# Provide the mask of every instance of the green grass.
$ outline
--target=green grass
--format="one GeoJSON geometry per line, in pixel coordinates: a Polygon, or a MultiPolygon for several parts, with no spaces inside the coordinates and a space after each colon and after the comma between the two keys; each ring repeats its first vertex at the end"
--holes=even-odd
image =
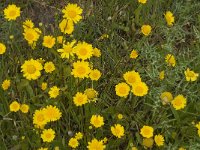
{"type": "MultiPolygon", "coordinates": [[[[200,121],[200,103],[199,99],[200,95],[200,80],[193,82],[186,82],[184,72],[188,67],[198,73],[200,73],[200,4],[199,0],[179,0],[175,1],[169,0],[148,0],[147,4],[141,5],[135,0],[64,1],[46,0],[42,2],[38,0],[8,0],[0,4],[0,41],[8,46],[5,54],[0,56],[0,84],[5,79],[10,78],[12,83],[11,87],[8,91],[4,91],[0,87],[0,150],[21,150],[36,149],[47,146],[50,150],[59,145],[60,149],[69,149],[68,142],[70,138],[69,131],[73,133],[80,131],[84,133],[84,137],[77,149],[84,150],[91,139],[95,137],[98,139],[109,138],[105,149],[112,150],[130,150],[133,143],[139,150],[143,149],[140,128],[144,125],[149,125],[153,126],[155,130],[155,134],[162,133],[165,138],[165,146],[159,148],[175,150],[181,147],[191,150],[195,150],[200,149],[200,139],[197,133],[197,129],[191,123],[200,121]],[[73,34],[74,39],[81,41],[85,41],[100,49],[103,55],[99,58],[91,59],[95,68],[101,69],[102,77],[96,82],[92,82],[88,79],[80,81],[74,78],[70,75],[70,62],[61,59],[56,51],[60,47],[57,45],[52,49],[43,48],[41,37],[36,49],[32,50],[23,38],[23,34],[22,22],[27,18],[31,18],[37,27],[41,21],[43,26],[39,27],[42,31],[43,35],[51,34],[56,37],[61,34],[58,28],[58,24],[61,19],[61,11],[68,2],[74,3],[77,2],[83,9],[83,20],[75,26],[75,30],[73,34]],[[56,132],[56,138],[52,143],[48,144],[42,142],[40,135],[35,132],[32,122],[32,115],[36,109],[46,106],[48,104],[53,104],[59,107],[63,114],[62,119],[54,123],[49,124],[47,127],[52,127],[56,132]],[[149,93],[143,97],[137,97],[131,94],[125,99],[118,97],[115,93],[115,85],[123,81],[122,74],[133,69],[140,73],[143,81],[149,86],[149,93]],[[57,70],[50,75],[43,73],[41,77],[35,81],[29,81],[24,78],[20,68],[24,61],[31,58],[42,58],[49,61],[54,61],[57,70]],[[73,104],[72,99],[77,91],[82,91],[91,86],[99,92],[97,103],[91,103],[79,108],[73,104]],[[182,93],[187,99],[187,105],[185,109],[177,111],[170,105],[165,106],[161,105],[160,94],[165,91],[169,91],[175,96],[182,93]],[[11,2],[21,7],[22,12],[20,17],[17,21],[9,22],[4,19],[2,10],[11,2]],[[30,114],[14,113],[9,112],[9,105],[15,98],[22,103],[26,103],[30,105],[30,114]],[[40,84],[44,81],[48,82],[49,87],[56,85],[62,88],[62,91],[56,100],[50,99],[48,95],[48,88],[44,93],[40,89],[40,84]],[[90,123],[90,117],[94,114],[100,114],[104,117],[105,125],[100,129],[89,129],[90,123]],[[121,139],[117,139],[111,133],[110,128],[114,123],[119,123],[125,127],[125,136],[121,139]],[[175,16],[175,23],[173,27],[168,27],[164,18],[164,13],[168,10],[172,11],[175,16]],[[169,52],[175,56],[177,63],[175,67],[169,67],[165,62],[165,57],[169,52]],[[141,34],[140,29],[143,24],[150,24],[152,28],[151,36],[145,37],[141,34]],[[136,49],[139,53],[139,57],[135,60],[130,59],[129,55],[132,49],[136,49]],[[159,71],[165,70],[166,76],[163,82],[159,80],[159,71]],[[99,40],[102,34],[109,34],[109,39],[99,40]],[[125,117],[121,120],[116,119],[119,112],[125,117]],[[14,40],[9,39],[9,35],[14,35],[14,40]],[[175,139],[171,136],[176,133],[175,139]],[[25,135],[24,141],[20,138],[25,135]]],[[[159,149],[155,145],[152,149],[159,149]]],[[[67,36],[68,40],[73,38],[67,36]]]]}

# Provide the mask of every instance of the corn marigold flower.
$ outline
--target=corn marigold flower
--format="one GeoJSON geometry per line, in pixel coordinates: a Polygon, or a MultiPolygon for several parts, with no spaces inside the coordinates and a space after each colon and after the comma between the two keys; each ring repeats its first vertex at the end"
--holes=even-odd
{"type": "Polygon", "coordinates": [[[63,36],[57,36],[56,40],[59,44],[63,44],[64,43],[64,39],[63,36]]]}
{"type": "Polygon", "coordinates": [[[6,51],[6,46],[2,43],[0,43],[0,55],[4,54],[6,51]]]}
{"type": "Polygon", "coordinates": [[[91,123],[94,127],[98,128],[104,125],[104,118],[102,116],[98,115],[92,115],[91,119],[90,120],[90,125],[91,123]]]}
{"type": "Polygon", "coordinates": [[[171,102],[173,106],[176,110],[179,110],[185,108],[187,101],[186,99],[183,95],[179,95],[175,97],[171,102]]]}
{"type": "Polygon", "coordinates": [[[41,75],[41,72],[40,72],[43,68],[41,64],[42,63],[40,63],[36,60],[33,59],[29,60],[25,61],[25,62],[21,67],[22,70],[20,71],[23,72],[23,76],[27,79],[30,80],[34,80],[38,79],[41,75]]]}
{"type": "Polygon", "coordinates": [[[63,48],[57,50],[60,54],[61,52],[61,58],[65,58],[69,59],[71,57],[69,56],[74,56],[74,48],[73,47],[76,42],[76,40],[71,41],[73,42],[67,42],[67,44],[63,44],[63,48]]]}
{"type": "Polygon", "coordinates": [[[23,22],[23,26],[24,30],[26,28],[34,28],[34,23],[32,22],[33,21],[28,19],[23,22]]]}
{"type": "Polygon", "coordinates": [[[165,71],[161,71],[159,74],[159,79],[162,80],[165,78],[165,71]]]}
{"type": "Polygon", "coordinates": [[[8,21],[15,20],[20,16],[20,7],[18,7],[14,4],[10,4],[12,5],[8,5],[7,8],[4,9],[4,18],[8,20],[8,21]]]}
{"type": "Polygon", "coordinates": [[[46,62],[44,66],[44,70],[48,73],[52,73],[55,69],[55,67],[54,63],[50,61],[51,62],[46,62]]]}
{"type": "Polygon", "coordinates": [[[135,96],[144,96],[148,94],[148,85],[147,87],[146,83],[142,82],[137,82],[133,84],[132,87],[132,91],[135,96]]]}
{"type": "Polygon", "coordinates": [[[65,19],[70,20],[74,22],[74,23],[78,23],[82,18],[81,14],[82,16],[82,12],[83,10],[76,4],[70,4],[70,3],[66,6],[65,7],[62,11],[63,15],[64,13],[63,18],[67,18],[65,19]]]}
{"type": "Polygon", "coordinates": [[[138,0],[139,3],[145,4],[147,1],[148,0],[138,0]]]}
{"type": "Polygon", "coordinates": [[[42,147],[37,150],[48,150],[48,148],[44,148],[42,147]]]}
{"type": "Polygon", "coordinates": [[[154,140],[157,146],[163,146],[164,145],[164,141],[165,141],[163,136],[159,134],[157,135],[155,135],[154,140]]]}
{"type": "Polygon", "coordinates": [[[126,83],[130,84],[128,85],[133,85],[134,83],[141,82],[140,74],[137,72],[133,70],[134,71],[129,71],[123,74],[123,78],[125,79],[126,83]]]}
{"type": "Polygon", "coordinates": [[[142,145],[146,148],[152,148],[154,143],[154,142],[153,138],[143,138],[143,140],[142,145]]]}
{"type": "Polygon", "coordinates": [[[40,36],[41,32],[38,28],[30,28],[26,27],[28,28],[24,28],[24,33],[23,34],[24,38],[28,43],[28,44],[33,46],[34,48],[35,46],[35,45],[38,40],[40,36]]]}
{"type": "Polygon", "coordinates": [[[41,135],[41,137],[44,143],[45,142],[52,142],[54,140],[55,136],[55,131],[54,130],[50,128],[51,129],[44,129],[41,135]]]}
{"type": "Polygon", "coordinates": [[[104,150],[106,147],[101,139],[99,142],[95,137],[94,140],[93,138],[91,142],[88,142],[88,147],[87,145],[88,150],[104,150]]]}
{"type": "Polygon", "coordinates": [[[72,34],[72,33],[74,30],[74,26],[73,21],[67,20],[68,19],[63,19],[59,24],[59,28],[61,32],[65,34],[70,34],[68,35],[72,34]]]}
{"type": "Polygon", "coordinates": [[[46,90],[47,86],[47,84],[48,83],[44,82],[41,84],[41,88],[43,91],[46,90]]]}
{"type": "Polygon", "coordinates": [[[136,50],[132,50],[130,54],[130,58],[135,59],[138,57],[138,52],[136,50]]]}
{"type": "Polygon", "coordinates": [[[172,12],[171,11],[167,11],[165,15],[164,13],[165,19],[166,21],[168,26],[172,26],[174,22],[175,18],[174,20],[174,16],[172,12]]]}
{"type": "Polygon", "coordinates": [[[137,147],[136,148],[135,146],[130,149],[132,150],[138,150],[137,147]]]}
{"type": "Polygon", "coordinates": [[[145,138],[149,138],[153,137],[153,133],[154,131],[153,127],[149,126],[143,126],[140,130],[140,134],[145,138]]]}
{"type": "Polygon", "coordinates": [[[98,93],[98,92],[92,88],[89,88],[85,90],[84,93],[85,94],[86,94],[88,99],[91,100],[95,99],[96,97],[97,99],[98,93]]]}
{"type": "Polygon", "coordinates": [[[93,56],[98,57],[102,56],[101,55],[101,51],[97,48],[94,48],[93,51],[93,56]]]}
{"type": "Polygon", "coordinates": [[[58,86],[55,86],[51,87],[48,93],[51,99],[52,98],[56,98],[59,94],[60,88],[56,87],[58,86]]]}
{"type": "Polygon", "coordinates": [[[2,86],[3,91],[4,90],[8,90],[9,86],[10,88],[11,82],[11,81],[6,79],[6,80],[3,81],[2,86]]]}
{"type": "Polygon", "coordinates": [[[163,105],[165,105],[169,103],[173,100],[173,97],[171,93],[169,92],[163,92],[160,97],[163,105]]]}
{"type": "Polygon", "coordinates": [[[9,107],[11,112],[16,112],[20,110],[20,105],[17,101],[13,101],[10,105],[9,107]]]}
{"type": "Polygon", "coordinates": [[[77,92],[75,96],[73,97],[73,101],[76,106],[81,106],[87,103],[88,101],[87,95],[83,93],[77,92]]]}
{"type": "Polygon", "coordinates": [[[89,66],[89,62],[83,61],[78,61],[73,63],[73,68],[71,73],[75,78],[79,77],[77,78],[88,78],[88,76],[91,71],[90,67],[89,66]]]}
{"type": "Polygon", "coordinates": [[[62,114],[58,108],[55,106],[49,105],[45,107],[43,111],[44,111],[44,114],[48,122],[52,121],[56,121],[60,119],[62,115],[62,114]]]}
{"type": "Polygon", "coordinates": [[[95,69],[91,70],[91,71],[89,75],[89,76],[91,80],[95,80],[95,81],[99,80],[100,76],[101,78],[101,73],[98,69],[95,69]]]}
{"type": "Polygon", "coordinates": [[[38,128],[42,128],[46,125],[48,121],[45,115],[44,110],[45,109],[40,109],[42,110],[35,110],[34,114],[33,115],[33,124],[37,126],[38,128]]]}
{"type": "Polygon", "coordinates": [[[199,75],[200,74],[196,73],[188,68],[187,69],[184,73],[185,75],[186,81],[196,81],[199,75]]]}
{"type": "Polygon", "coordinates": [[[125,97],[125,98],[129,95],[130,89],[129,85],[124,82],[122,82],[118,84],[115,86],[116,95],[120,96],[121,97],[125,97]]]}
{"type": "Polygon", "coordinates": [[[122,138],[120,137],[124,136],[124,127],[123,126],[119,124],[115,124],[114,126],[111,126],[111,130],[112,134],[118,138],[122,138]]]}
{"type": "Polygon", "coordinates": [[[176,63],[175,57],[171,54],[167,54],[165,58],[165,60],[168,65],[168,66],[172,66],[175,67],[176,63]]]}
{"type": "Polygon", "coordinates": [[[141,32],[146,36],[147,36],[151,33],[152,27],[149,25],[143,25],[141,28],[141,32]]]}
{"type": "Polygon", "coordinates": [[[77,148],[79,145],[79,143],[77,139],[75,138],[70,138],[69,142],[68,143],[69,146],[73,148],[77,148]]]}
{"type": "Polygon", "coordinates": [[[93,53],[93,49],[92,45],[85,42],[79,42],[74,48],[75,53],[78,57],[78,59],[87,60],[85,59],[90,59],[92,57],[93,53]]]}
{"type": "Polygon", "coordinates": [[[83,133],[79,132],[75,134],[75,138],[78,140],[82,139],[83,137],[83,133]]]}
{"type": "Polygon", "coordinates": [[[20,109],[22,113],[28,113],[29,111],[29,105],[25,104],[21,104],[20,109]]]}
{"type": "Polygon", "coordinates": [[[48,36],[44,36],[42,45],[45,47],[50,48],[52,48],[55,44],[56,39],[52,36],[50,35],[46,35],[48,36]]]}

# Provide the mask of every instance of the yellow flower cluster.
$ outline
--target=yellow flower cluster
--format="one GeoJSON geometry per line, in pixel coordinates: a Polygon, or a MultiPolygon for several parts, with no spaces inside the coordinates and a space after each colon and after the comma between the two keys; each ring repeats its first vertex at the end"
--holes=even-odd
{"type": "Polygon", "coordinates": [[[70,138],[69,142],[68,143],[68,144],[70,147],[75,149],[76,148],[79,146],[79,141],[77,140],[81,140],[83,137],[83,133],[79,132],[75,134],[75,137],[70,138]]]}

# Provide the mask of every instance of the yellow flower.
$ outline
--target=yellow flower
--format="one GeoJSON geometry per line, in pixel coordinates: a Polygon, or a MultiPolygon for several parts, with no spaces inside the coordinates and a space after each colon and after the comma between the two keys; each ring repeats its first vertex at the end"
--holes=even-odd
{"type": "Polygon", "coordinates": [[[6,46],[2,43],[0,43],[0,55],[4,54],[6,51],[6,46]]]}
{"type": "Polygon", "coordinates": [[[167,11],[166,14],[164,14],[166,21],[168,26],[172,26],[174,22],[174,17],[172,12],[171,11],[167,11]]]}
{"type": "Polygon", "coordinates": [[[74,48],[74,50],[76,54],[78,56],[78,60],[79,59],[85,60],[91,58],[93,54],[93,49],[92,45],[85,42],[79,42],[74,48]]]}
{"type": "Polygon", "coordinates": [[[159,74],[159,79],[162,80],[165,78],[165,71],[161,71],[159,74]]]}
{"type": "Polygon", "coordinates": [[[73,97],[73,101],[76,106],[81,106],[87,103],[88,101],[87,95],[83,94],[84,93],[77,92],[75,96],[73,97]]]}
{"type": "Polygon", "coordinates": [[[115,124],[114,126],[111,126],[111,130],[112,134],[118,138],[122,138],[120,137],[124,136],[124,127],[119,124],[115,124]]]}
{"type": "Polygon", "coordinates": [[[16,18],[20,16],[20,7],[15,6],[17,5],[11,4],[13,5],[8,5],[7,8],[4,9],[4,18],[5,18],[9,21],[14,20],[18,19],[16,18]]]}
{"type": "Polygon", "coordinates": [[[33,125],[34,123],[37,127],[42,128],[47,124],[47,119],[44,113],[44,109],[40,109],[42,110],[35,110],[34,114],[33,115],[33,125]]]}
{"type": "Polygon", "coordinates": [[[13,40],[11,39],[14,39],[14,35],[11,35],[10,34],[9,39],[13,40]]]}
{"type": "Polygon", "coordinates": [[[68,143],[69,146],[73,148],[77,148],[79,145],[79,143],[77,139],[75,138],[70,138],[69,142],[68,143]]]}
{"type": "Polygon", "coordinates": [[[48,150],[48,148],[44,148],[42,147],[37,150],[48,150]]]}
{"type": "Polygon", "coordinates": [[[198,134],[200,138],[200,129],[198,129],[198,134]]]}
{"type": "Polygon", "coordinates": [[[59,44],[63,44],[64,43],[63,36],[58,36],[56,39],[59,44]]]}
{"type": "Polygon", "coordinates": [[[89,74],[91,70],[89,66],[89,62],[83,61],[78,61],[73,63],[73,68],[71,73],[75,78],[79,77],[77,78],[88,78],[88,74],[89,74]]]}
{"type": "Polygon", "coordinates": [[[138,52],[136,50],[132,50],[130,54],[130,58],[135,59],[138,57],[138,52]]]}
{"type": "Polygon", "coordinates": [[[200,130],[200,122],[197,122],[199,123],[194,126],[197,127],[198,130],[200,130]]]}
{"type": "Polygon", "coordinates": [[[34,23],[32,22],[33,21],[28,19],[23,22],[23,26],[24,30],[26,28],[34,28],[34,23]]]}
{"type": "Polygon", "coordinates": [[[79,132],[75,134],[75,138],[78,140],[82,139],[83,137],[83,133],[79,132]]]}
{"type": "Polygon", "coordinates": [[[74,23],[78,23],[82,18],[82,16],[81,15],[83,10],[78,6],[76,5],[78,4],[71,4],[69,3],[66,7],[65,5],[65,9],[62,10],[63,15],[64,13],[63,18],[67,18],[69,20],[73,21],[74,23]]]}
{"type": "Polygon", "coordinates": [[[36,60],[31,59],[31,60],[24,61],[26,62],[21,66],[22,70],[21,70],[23,73],[23,75],[26,79],[31,80],[35,80],[37,79],[41,76],[41,72],[40,72],[43,68],[41,64],[42,63],[40,63],[36,60]]]}
{"type": "Polygon", "coordinates": [[[54,66],[53,62],[49,61],[51,62],[46,62],[44,66],[44,70],[48,73],[52,73],[55,69],[55,64],[54,66]]]}
{"type": "Polygon", "coordinates": [[[44,82],[41,84],[41,88],[43,91],[46,90],[47,86],[47,84],[48,83],[44,82]]]}
{"type": "Polygon", "coordinates": [[[3,90],[7,90],[9,88],[11,83],[10,80],[4,80],[2,84],[2,86],[3,90]]]}
{"type": "Polygon", "coordinates": [[[154,131],[153,127],[149,126],[144,126],[140,129],[140,133],[143,137],[148,138],[149,138],[153,137],[153,133],[154,131]]]}
{"type": "Polygon", "coordinates": [[[148,85],[147,87],[146,83],[142,82],[136,82],[138,83],[134,83],[132,86],[132,91],[135,96],[145,96],[148,92],[148,85]]]}
{"type": "Polygon", "coordinates": [[[197,73],[196,73],[188,68],[187,69],[184,73],[186,78],[186,81],[196,81],[198,76],[200,75],[197,73]]]}
{"type": "Polygon", "coordinates": [[[139,3],[145,4],[147,1],[148,0],[138,0],[139,3]]]}
{"type": "Polygon", "coordinates": [[[157,146],[163,146],[164,145],[164,141],[165,141],[163,136],[159,134],[157,135],[155,135],[154,139],[157,146]]]}
{"type": "Polygon", "coordinates": [[[101,56],[101,52],[98,48],[94,48],[93,51],[93,55],[96,57],[100,57],[101,56]]]}
{"type": "Polygon", "coordinates": [[[51,99],[52,98],[56,98],[59,94],[60,88],[56,87],[58,86],[54,86],[52,87],[51,87],[49,92],[48,93],[51,99]]]}
{"type": "Polygon", "coordinates": [[[94,127],[98,128],[104,125],[104,118],[102,116],[98,115],[92,115],[91,119],[90,120],[90,125],[91,123],[94,127]]]}
{"type": "Polygon", "coordinates": [[[63,19],[59,24],[59,29],[60,29],[62,33],[67,34],[65,33],[69,34],[73,34],[72,33],[74,30],[74,25],[72,21],[65,19],[63,19]]]}
{"type": "Polygon", "coordinates": [[[52,48],[55,44],[55,40],[56,40],[53,36],[49,35],[48,36],[44,36],[42,45],[45,47],[50,48],[52,48]]]}
{"type": "Polygon", "coordinates": [[[118,84],[115,86],[116,95],[120,96],[121,97],[127,97],[129,93],[130,89],[130,87],[128,86],[129,85],[124,82],[122,82],[118,84]]]}
{"type": "Polygon", "coordinates": [[[136,148],[135,146],[130,149],[132,150],[138,150],[137,147],[136,148]]]}
{"type": "Polygon", "coordinates": [[[185,148],[181,147],[177,150],[187,150],[185,148]]]}
{"type": "Polygon", "coordinates": [[[28,113],[29,109],[29,105],[25,104],[23,104],[20,106],[20,110],[23,112],[21,113],[28,113]]]}
{"type": "Polygon", "coordinates": [[[55,136],[55,131],[54,130],[50,128],[51,129],[44,129],[41,135],[41,137],[44,143],[45,142],[52,142],[54,140],[55,136]]]}
{"type": "Polygon", "coordinates": [[[76,42],[74,39],[72,42],[67,42],[67,44],[63,44],[63,48],[57,50],[60,54],[61,52],[61,58],[68,58],[69,60],[70,56],[73,56],[74,55],[74,51],[73,47],[76,42]]]}
{"type": "Polygon", "coordinates": [[[87,145],[88,150],[103,150],[107,147],[103,144],[103,141],[102,140],[98,141],[98,140],[94,138],[91,142],[88,142],[88,147],[87,145]]]}
{"type": "Polygon", "coordinates": [[[175,97],[171,102],[173,106],[176,110],[179,110],[185,108],[187,101],[186,99],[183,95],[179,95],[175,97]]]}
{"type": "Polygon", "coordinates": [[[122,114],[118,114],[118,116],[117,116],[120,121],[123,117],[123,115],[122,114]]]}
{"type": "Polygon", "coordinates": [[[150,25],[143,25],[141,28],[141,32],[146,36],[148,36],[151,32],[152,29],[150,25]]]}
{"type": "Polygon", "coordinates": [[[104,144],[108,142],[108,141],[107,137],[106,137],[102,140],[104,144]]]}
{"type": "Polygon", "coordinates": [[[10,105],[9,107],[11,112],[16,112],[20,110],[20,105],[17,101],[13,101],[10,105]]]}
{"type": "Polygon", "coordinates": [[[48,105],[47,107],[46,105],[46,109],[45,107],[43,111],[44,111],[44,114],[48,122],[52,121],[56,121],[60,119],[62,115],[62,114],[58,108],[56,106],[48,105]]]}
{"type": "Polygon", "coordinates": [[[37,28],[25,28],[24,31],[23,36],[24,34],[24,38],[28,43],[29,45],[33,45],[34,47],[35,41],[36,43],[39,38],[41,33],[41,31],[37,28]]]}
{"type": "Polygon", "coordinates": [[[141,82],[141,79],[139,73],[134,71],[129,71],[124,74],[123,75],[124,80],[125,78],[126,83],[130,84],[128,85],[133,85],[134,83],[141,82]]]}
{"type": "Polygon", "coordinates": [[[109,35],[107,34],[102,34],[99,38],[98,40],[101,40],[109,38],[109,35]]]}
{"type": "Polygon", "coordinates": [[[153,138],[144,138],[142,144],[145,148],[152,148],[153,146],[154,141],[153,138]]]}
{"type": "Polygon", "coordinates": [[[173,97],[171,93],[169,92],[163,92],[160,97],[163,105],[165,105],[172,101],[173,99],[173,97]]]}
{"type": "Polygon", "coordinates": [[[168,65],[169,66],[173,66],[173,68],[176,64],[176,61],[174,56],[171,54],[167,54],[165,58],[165,60],[168,65]]]}
{"type": "Polygon", "coordinates": [[[98,94],[98,92],[92,88],[89,88],[87,89],[83,92],[87,95],[88,99],[93,100],[95,98],[97,98],[98,94]]]}
{"type": "Polygon", "coordinates": [[[97,81],[101,76],[101,72],[97,69],[94,69],[93,71],[92,69],[89,75],[90,79],[93,80],[97,81]]]}

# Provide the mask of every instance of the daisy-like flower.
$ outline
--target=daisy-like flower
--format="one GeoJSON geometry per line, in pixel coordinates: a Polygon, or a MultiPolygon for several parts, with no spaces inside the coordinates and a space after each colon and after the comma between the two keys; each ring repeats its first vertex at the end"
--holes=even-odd
{"type": "Polygon", "coordinates": [[[148,0],[138,0],[139,3],[145,4],[147,1],[148,0]]]}
{"type": "Polygon", "coordinates": [[[169,92],[163,92],[160,97],[163,105],[165,105],[169,103],[173,100],[173,97],[171,93],[169,92]]]}
{"type": "Polygon", "coordinates": [[[76,4],[70,4],[70,3],[66,6],[65,7],[62,11],[63,15],[64,13],[63,18],[67,18],[69,20],[73,21],[74,23],[78,23],[82,18],[82,16],[81,15],[83,10],[76,4]]]}
{"type": "Polygon", "coordinates": [[[8,21],[15,20],[20,16],[20,7],[18,7],[14,4],[10,4],[12,5],[8,5],[7,8],[4,9],[4,16],[8,21]]]}
{"type": "Polygon", "coordinates": [[[145,96],[148,92],[148,85],[147,87],[146,83],[142,82],[136,82],[138,83],[134,83],[132,86],[132,91],[135,96],[145,96]]]}
{"type": "Polygon", "coordinates": [[[28,19],[24,21],[23,24],[23,28],[25,29],[30,28],[34,28],[34,23],[32,22],[33,21],[28,19]]]}
{"type": "Polygon", "coordinates": [[[48,36],[44,36],[43,41],[43,43],[42,43],[44,47],[51,48],[55,45],[55,42],[56,40],[53,36],[49,35],[48,36]]]}
{"type": "Polygon", "coordinates": [[[87,145],[88,150],[104,150],[106,147],[101,139],[99,142],[98,140],[94,138],[91,142],[88,142],[88,147],[87,145]]]}
{"type": "Polygon", "coordinates": [[[75,134],[75,138],[78,140],[82,139],[83,137],[83,133],[79,132],[75,134]]]}
{"type": "Polygon", "coordinates": [[[56,106],[48,105],[47,107],[46,105],[46,109],[45,107],[43,111],[44,111],[44,114],[48,122],[51,121],[56,121],[60,119],[62,115],[62,114],[58,108],[56,106]]]}
{"type": "Polygon", "coordinates": [[[61,32],[65,34],[70,34],[68,35],[72,34],[73,30],[74,32],[74,26],[73,21],[65,19],[63,19],[59,24],[59,28],[61,32]]]}
{"type": "Polygon", "coordinates": [[[97,98],[98,94],[98,92],[92,88],[89,88],[84,91],[84,92],[87,96],[89,100],[93,100],[93,99],[97,98]]]}
{"type": "Polygon", "coordinates": [[[50,61],[51,62],[46,62],[44,66],[44,70],[48,73],[52,73],[55,69],[55,67],[54,63],[50,61]]]}
{"type": "Polygon", "coordinates": [[[51,129],[44,129],[41,135],[41,137],[44,143],[45,142],[52,142],[54,140],[55,136],[55,131],[54,130],[50,128],[51,129]]]}
{"type": "Polygon", "coordinates": [[[40,109],[42,110],[36,110],[33,115],[33,124],[40,128],[42,128],[46,125],[48,120],[47,119],[44,112],[44,109],[40,109]]]}
{"type": "Polygon", "coordinates": [[[98,69],[95,69],[91,70],[91,71],[89,75],[89,76],[91,80],[95,80],[95,81],[99,80],[100,76],[101,78],[101,73],[98,69]]]}
{"type": "Polygon", "coordinates": [[[130,84],[128,85],[133,85],[134,83],[141,82],[141,79],[139,73],[135,71],[129,71],[124,74],[123,75],[124,80],[125,78],[126,83],[130,84]]]}
{"type": "Polygon", "coordinates": [[[21,72],[23,72],[23,76],[27,79],[30,80],[34,80],[38,79],[41,75],[41,72],[40,72],[43,68],[41,64],[42,63],[40,63],[36,60],[33,59],[25,61],[25,63],[20,67],[22,68],[21,72]]]}
{"type": "Polygon", "coordinates": [[[164,14],[166,21],[168,26],[172,26],[174,22],[175,18],[174,20],[174,16],[172,12],[171,11],[167,11],[166,14],[164,14]]]}
{"type": "Polygon", "coordinates": [[[47,86],[47,84],[48,83],[44,82],[41,84],[41,88],[43,91],[46,90],[47,86]]]}
{"type": "Polygon", "coordinates": [[[49,92],[48,93],[51,99],[52,98],[56,98],[59,94],[60,88],[56,87],[58,86],[54,86],[52,87],[51,87],[49,92]]]}
{"type": "Polygon", "coordinates": [[[143,138],[142,145],[146,148],[144,149],[151,148],[152,148],[154,143],[154,142],[153,138],[143,138]]]}
{"type": "Polygon", "coordinates": [[[7,79],[3,81],[2,86],[3,90],[8,90],[8,88],[9,88],[11,83],[9,79],[8,81],[7,79]]]}
{"type": "Polygon", "coordinates": [[[75,96],[73,97],[73,101],[76,106],[81,106],[87,103],[88,101],[87,95],[83,93],[77,92],[75,96]]]}
{"type": "Polygon", "coordinates": [[[118,84],[115,86],[116,95],[120,96],[121,97],[125,97],[125,99],[128,95],[130,91],[130,89],[129,85],[124,82],[122,82],[118,84]]]}
{"type": "Polygon", "coordinates": [[[176,110],[179,110],[185,108],[187,101],[186,99],[183,95],[179,95],[175,97],[171,102],[173,106],[176,110]]]}
{"type": "Polygon", "coordinates": [[[98,115],[92,115],[91,119],[90,120],[90,125],[91,123],[94,127],[98,128],[104,125],[104,118],[102,116],[98,115]]]}
{"type": "Polygon", "coordinates": [[[93,49],[92,45],[85,42],[79,42],[74,48],[75,53],[78,57],[78,59],[86,60],[87,59],[91,58],[93,54],[93,49]]]}
{"type": "Polygon", "coordinates": [[[143,137],[148,138],[149,138],[153,137],[153,133],[154,131],[153,127],[149,126],[144,126],[140,129],[140,133],[143,137]]]}
{"type": "Polygon", "coordinates": [[[77,78],[88,78],[88,76],[91,71],[90,67],[89,66],[89,62],[83,61],[78,61],[73,63],[73,68],[71,73],[75,78],[79,77],[77,78]]]}
{"type": "Polygon", "coordinates": [[[22,113],[28,113],[29,109],[29,105],[25,104],[21,104],[20,109],[22,113]]]}
{"type": "Polygon", "coordinates": [[[136,50],[132,50],[130,54],[130,58],[135,59],[138,57],[138,52],[136,50]]]}
{"type": "Polygon", "coordinates": [[[10,105],[9,107],[11,112],[16,112],[20,110],[20,105],[17,101],[13,101],[10,105]]]}
{"type": "Polygon", "coordinates": [[[175,67],[176,63],[175,57],[171,54],[167,54],[165,58],[165,60],[168,65],[168,66],[172,66],[175,67]]]}
{"type": "Polygon", "coordinates": [[[23,32],[24,38],[28,43],[30,45],[31,45],[35,44],[38,40],[40,36],[41,32],[38,28],[30,28],[26,27],[28,28],[24,28],[24,34],[23,32]]]}
{"type": "Polygon", "coordinates": [[[146,36],[147,36],[151,33],[152,27],[149,25],[143,25],[141,28],[141,32],[146,36]]]}
{"type": "Polygon", "coordinates": [[[0,43],[0,55],[4,54],[6,51],[6,46],[2,43],[0,43]]]}
{"type": "Polygon", "coordinates": [[[196,81],[199,75],[200,74],[196,73],[188,68],[187,69],[184,73],[185,75],[186,81],[196,81]]]}
{"type": "Polygon", "coordinates": [[[114,126],[111,126],[111,130],[112,134],[118,138],[122,138],[120,137],[124,136],[124,127],[123,126],[119,124],[115,124],[114,126]]]}
{"type": "Polygon", "coordinates": [[[68,143],[69,146],[73,148],[77,148],[79,145],[79,143],[77,139],[75,138],[70,138],[69,142],[68,143]]]}
{"type": "Polygon", "coordinates": [[[67,44],[63,44],[63,48],[57,50],[60,54],[61,52],[61,58],[65,58],[69,59],[71,57],[69,56],[74,56],[74,51],[73,47],[76,42],[76,40],[71,41],[73,42],[67,42],[67,44]]]}
{"type": "Polygon", "coordinates": [[[165,71],[161,71],[159,74],[159,79],[162,80],[165,78],[165,71]]]}
{"type": "Polygon", "coordinates": [[[94,48],[93,51],[93,56],[98,57],[102,56],[101,55],[101,51],[97,48],[94,48]]]}
{"type": "Polygon", "coordinates": [[[164,137],[162,135],[158,134],[159,135],[155,135],[154,140],[157,146],[163,146],[164,144],[164,137]]]}

